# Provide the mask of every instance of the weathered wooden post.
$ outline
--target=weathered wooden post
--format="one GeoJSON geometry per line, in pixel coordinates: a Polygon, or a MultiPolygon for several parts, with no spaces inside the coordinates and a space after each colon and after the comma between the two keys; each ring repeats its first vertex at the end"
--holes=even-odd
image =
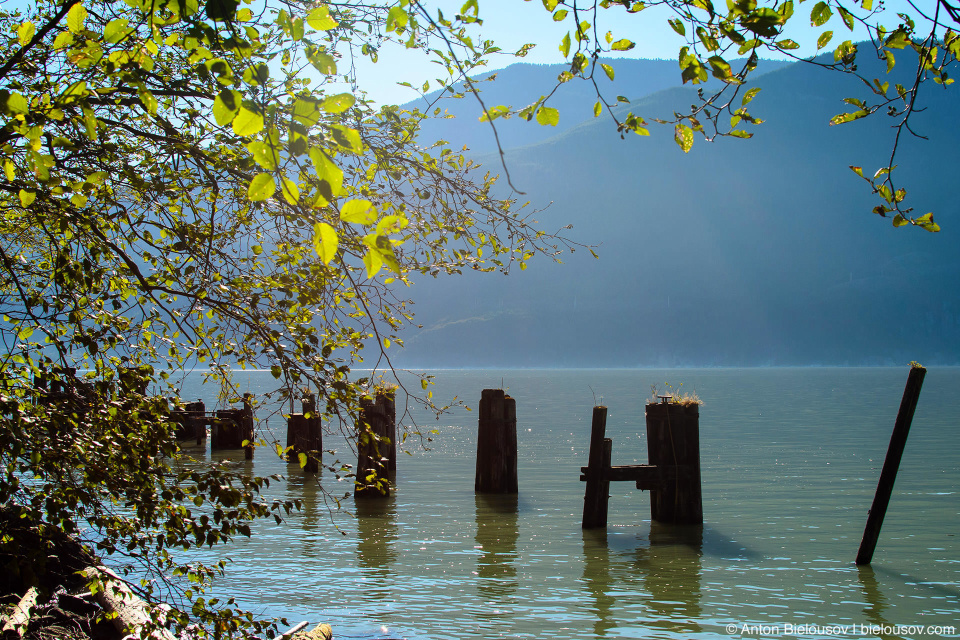
{"type": "Polygon", "coordinates": [[[582,522],[582,529],[601,528],[606,527],[607,521],[609,490],[609,481],[606,477],[606,470],[610,468],[612,452],[612,440],[605,438],[607,408],[603,406],[594,406],[593,411],[588,466],[584,472],[586,483],[582,522]]]}
{"type": "Polygon", "coordinates": [[[287,447],[291,448],[287,453],[288,462],[299,462],[300,453],[308,457],[303,467],[305,471],[316,473],[319,469],[319,463],[322,453],[322,433],[320,416],[317,411],[315,395],[310,394],[301,399],[302,413],[294,413],[289,416],[287,435],[287,447]]]}
{"type": "Polygon", "coordinates": [[[698,403],[669,402],[665,399],[659,403],[646,404],[646,426],[649,463],[658,469],[661,480],[659,488],[651,489],[651,519],[664,523],[683,524],[703,524],[699,444],[699,407],[698,403]]]}
{"type": "MultiPolygon", "coordinates": [[[[177,440],[190,440],[195,439],[198,446],[207,437],[204,420],[205,406],[201,399],[196,402],[188,403],[183,404],[183,410],[177,410],[173,412],[172,417],[177,424],[176,435],[177,440]]],[[[179,405],[179,400],[174,397],[174,403],[179,405]]]]}
{"type": "Polygon", "coordinates": [[[245,439],[248,443],[245,448],[245,459],[252,460],[254,455],[254,441],[255,435],[253,410],[252,403],[252,394],[248,393],[243,393],[243,406],[240,425],[241,435],[241,443],[245,439]]]}
{"type": "Polygon", "coordinates": [[[483,389],[480,400],[475,485],[475,492],[511,494],[518,493],[517,456],[516,404],[514,399],[506,395],[503,389],[483,389]]]}
{"type": "Polygon", "coordinates": [[[912,421],[918,401],[926,371],[924,367],[915,364],[911,368],[905,388],[879,481],[856,560],[856,565],[867,565],[871,563],[878,540],[883,521],[890,499],[912,421]]]}
{"type": "Polygon", "coordinates": [[[358,425],[358,461],[355,477],[355,497],[380,497],[389,496],[391,491],[390,464],[390,455],[391,445],[390,438],[392,418],[389,407],[394,406],[385,393],[377,393],[376,399],[368,398],[361,400],[361,407],[358,425]]]}
{"type": "Polygon", "coordinates": [[[211,425],[211,450],[224,449],[236,449],[243,448],[245,452],[245,459],[253,459],[255,434],[252,401],[252,394],[245,393],[243,399],[243,409],[218,410],[211,425]]]}

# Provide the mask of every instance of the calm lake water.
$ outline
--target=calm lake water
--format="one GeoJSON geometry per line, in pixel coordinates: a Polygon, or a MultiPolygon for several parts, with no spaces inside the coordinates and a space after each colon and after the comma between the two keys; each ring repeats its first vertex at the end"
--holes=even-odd
{"type": "MultiPolygon", "coordinates": [[[[258,475],[282,473],[287,480],[271,486],[270,495],[305,499],[304,509],[281,526],[263,522],[252,538],[222,550],[234,562],[215,590],[262,614],[332,624],[338,638],[827,638],[959,637],[934,628],[925,635],[895,625],[960,626],[960,432],[960,368],[929,369],[872,567],[857,569],[854,562],[908,373],[904,368],[436,371],[435,399],[458,397],[475,409],[483,388],[504,388],[518,403],[519,497],[484,497],[474,495],[477,413],[458,409],[439,418],[414,413],[423,430],[438,429],[428,452],[411,445],[413,456],[399,455],[396,495],[390,499],[357,504],[349,497],[340,511],[323,497],[316,480],[261,447],[251,468],[258,475]],[[699,394],[704,528],[672,527],[650,522],[649,495],[628,482],[612,483],[607,531],[581,531],[583,487],[578,470],[587,460],[592,405],[602,403],[609,408],[607,436],[613,438],[613,464],[646,464],[644,406],[653,383],[699,394]]],[[[247,373],[240,386],[255,393],[273,382],[269,373],[247,373]]],[[[325,491],[341,495],[350,488],[327,471],[318,477],[325,491]]],[[[262,436],[285,439],[285,425],[275,416],[262,429],[262,436]]],[[[325,447],[337,447],[341,460],[356,462],[344,442],[327,437],[325,447]]],[[[214,399],[191,377],[182,395],[214,399]]],[[[216,458],[243,456],[217,451],[216,458]]]]}

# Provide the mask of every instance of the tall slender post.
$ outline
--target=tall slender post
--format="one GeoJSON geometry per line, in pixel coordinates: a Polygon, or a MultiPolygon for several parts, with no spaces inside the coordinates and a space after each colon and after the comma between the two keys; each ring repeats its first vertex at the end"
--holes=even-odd
{"type": "Polygon", "coordinates": [[[856,565],[866,565],[871,563],[882,525],[892,492],[909,431],[918,401],[926,369],[916,364],[910,371],[878,484],[856,560],[856,565]]]}
{"type": "Polygon", "coordinates": [[[605,432],[607,413],[607,408],[603,406],[594,406],[593,411],[588,466],[586,472],[586,483],[582,524],[582,529],[599,528],[606,527],[607,521],[609,494],[609,482],[605,477],[606,471],[610,466],[612,451],[612,441],[605,438],[605,432]]]}
{"type": "Polygon", "coordinates": [[[357,446],[358,452],[354,494],[355,498],[389,496],[391,492],[391,484],[389,476],[389,446],[386,442],[388,435],[388,418],[384,404],[370,398],[361,399],[361,407],[358,424],[357,446]]]}
{"type": "Polygon", "coordinates": [[[475,491],[481,493],[518,494],[517,459],[516,403],[514,399],[506,395],[502,389],[483,389],[480,399],[475,482],[475,491]]]}

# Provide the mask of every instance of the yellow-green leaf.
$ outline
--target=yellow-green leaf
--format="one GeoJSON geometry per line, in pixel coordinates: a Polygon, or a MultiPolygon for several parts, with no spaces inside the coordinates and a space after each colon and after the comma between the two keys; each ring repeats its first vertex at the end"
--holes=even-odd
{"type": "Polygon", "coordinates": [[[248,198],[252,201],[263,201],[272,197],[275,192],[276,187],[274,179],[272,175],[267,173],[260,173],[251,180],[248,190],[248,198]]]}
{"type": "Polygon", "coordinates": [[[296,205],[299,200],[299,189],[296,183],[289,178],[283,177],[281,180],[281,193],[285,201],[292,205],[296,205]]]}
{"type": "Polygon", "coordinates": [[[70,31],[74,33],[81,33],[84,29],[84,24],[88,14],[87,10],[79,3],[71,7],[67,15],[67,25],[70,31]]]}
{"type": "Polygon", "coordinates": [[[324,152],[316,148],[310,148],[309,155],[319,178],[327,183],[330,190],[330,198],[337,196],[341,193],[344,177],[343,171],[331,160],[327,156],[324,152]]]}
{"type": "Polygon", "coordinates": [[[915,219],[914,223],[928,231],[933,232],[940,232],[940,226],[934,222],[932,213],[928,213],[915,219]]]}
{"type": "Polygon", "coordinates": [[[610,80],[614,80],[614,68],[610,65],[605,63],[601,63],[601,67],[604,71],[610,80]]]}
{"type": "Polygon", "coordinates": [[[319,222],[314,225],[314,236],[313,241],[315,250],[318,256],[325,264],[329,264],[334,258],[338,249],[338,237],[335,229],[329,224],[323,222],[319,222]]]}
{"type": "Polygon", "coordinates": [[[540,107],[536,113],[536,120],[541,125],[545,125],[556,126],[559,121],[559,112],[557,109],[549,107],[540,107]]]}
{"type": "Polygon", "coordinates": [[[677,123],[675,129],[675,141],[686,154],[692,147],[694,140],[693,130],[689,127],[681,123],[677,123]]]}
{"type": "Polygon", "coordinates": [[[364,149],[363,144],[358,131],[341,125],[333,125],[330,132],[335,141],[344,149],[355,154],[361,154],[364,149]]]}
{"type": "Polygon", "coordinates": [[[119,42],[125,38],[130,33],[129,22],[126,18],[120,18],[109,21],[104,29],[103,36],[104,40],[114,44],[119,42]]]}
{"type": "Polygon", "coordinates": [[[35,201],[36,195],[35,191],[22,189],[19,192],[19,199],[22,207],[28,207],[35,201]]]}
{"type": "Polygon", "coordinates": [[[341,207],[340,214],[340,218],[346,222],[361,224],[372,224],[376,222],[378,213],[376,209],[369,200],[355,199],[347,202],[341,207]]]}
{"type": "Polygon", "coordinates": [[[406,11],[399,6],[394,6],[389,11],[387,16],[386,25],[387,31],[395,31],[399,33],[407,24],[409,17],[406,11]]]}
{"type": "Polygon", "coordinates": [[[256,134],[264,128],[264,120],[261,114],[251,111],[246,108],[241,106],[238,113],[233,121],[233,129],[236,134],[240,136],[250,136],[256,134]]]}
{"type": "Polygon", "coordinates": [[[16,168],[14,163],[10,159],[6,159],[4,163],[4,169],[6,178],[9,182],[15,180],[16,176],[16,168]]]}
{"type": "Polygon", "coordinates": [[[320,104],[320,108],[329,113],[340,113],[347,110],[355,104],[355,97],[349,93],[342,93],[325,98],[320,104]]]}
{"type": "Polygon", "coordinates": [[[569,56],[570,49],[571,43],[571,39],[568,31],[563,38],[559,47],[559,51],[562,53],[565,58],[569,56]]]}
{"type": "Polygon", "coordinates": [[[12,113],[26,114],[29,110],[29,106],[25,98],[18,93],[13,92],[7,97],[6,108],[12,113]]]}
{"type": "Polygon", "coordinates": [[[20,25],[17,31],[18,39],[21,46],[26,46],[32,39],[36,31],[35,25],[30,21],[26,21],[20,25]]]}
{"type": "Polygon", "coordinates": [[[324,5],[312,9],[307,15],[306,18],[307,23],[313,28],[317,30],[324,31],[335,28],[339,23],[330,16],[329,8],[324,5]]]}
{"type": "Polygon", "coordinates": [[[368,249],[368,250],[363,259],[364,264],[366,268],[367,278],[373,278],[382,267],[383,261],[379,253],[373,249],[368,249]]]}
{"type": "Polygon", "coordinates": [[[220,91],[214,101],[213,108],[213,115],[218,125],[225,126],[231,123],[234,119],[239,111],[242,98],[241,94],[237,91],[225,88],[220,91]]]}
{"type": "Polygon", "coordinates": [[[627,51],[632,49],[635,47],[635,43],[628,39],[624,38],[616,41],[611,44],[611,49],[615,51],[627,51]]]}

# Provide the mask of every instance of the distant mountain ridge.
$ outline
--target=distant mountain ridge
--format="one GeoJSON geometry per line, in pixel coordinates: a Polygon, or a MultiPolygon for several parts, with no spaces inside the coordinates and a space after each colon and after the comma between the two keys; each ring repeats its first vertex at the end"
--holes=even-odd
{"type": "MultiPolygon", "coordinates": [[[[507,277],[471,274],[416,283],[412,293],[423,330],[408,332],[397,362],[405,366],[694,366],[903,364],[915,359],[926,364],[960,364],[960,219],[955,190],[958,107],[950,92],[927,90],[913,126],[931,140],[906,139],[898,158],[901,184],[908,189],[908,202],[934,212],[944,231],[936,235],[914,228],[899,229],[869,212],[877,202],[847,165],[861,165],[872,174],[889,155],[889,122],[883,115],[839,127],[827,126],[830,116],[849,110],[842,98],[862,95],[860,82],[802,64],[792,64],[764,74],[750,110],[766,120],[748,141],[726,139],[710,145],[698,137],[689,155],[678,150],[669,128],[652,125],[650,138],[617,135],[608,119],[581,121],[548,139],[505,150],[513,182],[536,207],[551,206],[536,217],[550,231],[572,222],[571,238],[598,246],[599,261],[579,250],[557,266],[542,260],[507,277]]],[[[649,118],[691,105],[696,89],[676,87],[645,94],[629,108],[649,118]]],[[[496,173],[500,158],[489,154],[481,159],[496,173]]],[[[511,80],[506,69],[495,82],[511,80]]],[[[463,125],[465,140],[476,134],[463,125]]]]}

